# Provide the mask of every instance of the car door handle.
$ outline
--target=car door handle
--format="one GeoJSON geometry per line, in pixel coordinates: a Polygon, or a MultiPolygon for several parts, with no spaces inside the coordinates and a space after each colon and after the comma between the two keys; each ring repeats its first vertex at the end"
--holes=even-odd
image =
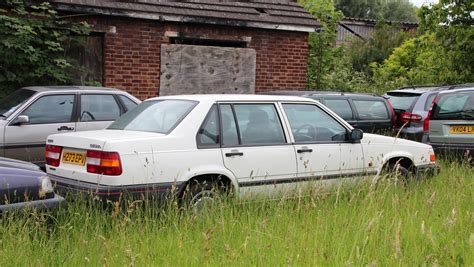
{"type": "Polygon", "coordinates": [[[70,131],[75,129],[72,127],[65,126],[61,126],[56,130],[61,131],[70,131]]]}
{"type": "Polygon", "coordinates": [[[242,152],[232,152],[228,153],[225,153],[226,158],[227,157],[238,156],[242,156],[245,154],[242,152]]]}
{"type": "Polygon", "coordinates": [[[313,152],[313,150],[309,148],[301,148],[303,149],[299,149],[298,148],[297,153],[309,153],[313,152]]]}

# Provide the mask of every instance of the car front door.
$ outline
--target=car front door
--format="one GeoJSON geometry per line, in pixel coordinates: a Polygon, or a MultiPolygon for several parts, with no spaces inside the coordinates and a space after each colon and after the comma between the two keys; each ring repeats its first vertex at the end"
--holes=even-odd
{"type": "Polygon", "coordinates": [[[288,185],[295,180],[297,171],[294,151],[292,145],[287,140],[277,107],[274,103],[254,103],[250,104],[238,103],[219,105],[221,120],[222,157],[226,168],[230,170],[237,178],[241,194],[254,193],[261,193],[272,195],[282,190],[286,190],[288,185]]]}
{"type": "Polygon", "coordinates": [[[5,157],[13,158],[32,162],[41,165],[44,163],[44,149],[47,136],[51,134],[69,132],[75,131],[76,125],[74,119],[74,108],[77,97],[73,94],[59,94],[57,95],[46,95],[40,97],[22,111],[19,115],[28,116],[28,122],[22,123],[15,123],[18,117],[13,118],[5,129],[5,157]]]}
{"type": "Polygon", "coordinates": [[[77,131],[98,130],[103,129],[107,127],[122,114],[122,110],[114,95],[110,94],[82,94],[80,98],[80,103],[79,120],[77,124],[77,131]]]}

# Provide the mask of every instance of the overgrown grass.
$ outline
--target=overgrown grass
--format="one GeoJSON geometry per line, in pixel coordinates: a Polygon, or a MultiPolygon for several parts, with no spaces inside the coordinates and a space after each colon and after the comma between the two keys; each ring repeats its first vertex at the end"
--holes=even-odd
{"type": "Polygon", "coordinates": [[[414,266],[425,265],[457,265],[474,266],[474,174],[471,166],[462,166],[456,163],[443,163],[442,173],[434,178],[413,183],[406,187],[383,182],[375,189],[365,184],[350,189],[338,188],[331,194],[315,194],[276,201],[254,201],[243,203],[224,203],[211,211],[209,215],[198,216],[171,208],[159,213],[154,208],[133,204],[126,209],[106,209],[78,201],[53,213],[12,214],[4,216],[0,224],[0,266],[45,265],[65,266],[98,265],[165,265],[169,266],[192,265],[246,266],[251,265],[269,266],[286,265],[312,266],[317,265],[368,265],[375,266],[398,265],[414,266]]]}

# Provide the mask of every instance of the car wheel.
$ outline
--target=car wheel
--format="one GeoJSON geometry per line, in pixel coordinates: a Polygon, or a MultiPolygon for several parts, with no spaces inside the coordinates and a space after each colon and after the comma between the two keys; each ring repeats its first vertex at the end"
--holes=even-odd
{"type": "Polygon", "coordinates": [[[182,199],[182,208],[189,209],[196,213],[202,213],[207,211],[221,201],[225,187],[222,183],[213,181],[207,180],[202,181],[192,180],[186,188],[183,194],[182,199]]]}
{"type": "Polygon", "coordinates": [[[384,172],[388,177],[392,178],[396,181],[400,181],[405,184],[409,182],[413,179],[413,173],[408,169],[401,165],[401,164],[397,162],[398,163],[392,163],[387,166],[384,172]]]}

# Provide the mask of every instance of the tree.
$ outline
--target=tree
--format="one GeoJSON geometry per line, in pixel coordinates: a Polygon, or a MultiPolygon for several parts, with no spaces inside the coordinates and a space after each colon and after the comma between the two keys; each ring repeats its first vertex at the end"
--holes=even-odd
{"type": "Polygon", "coordinates": [[[38,5],[32,5],[27,8],[21,0],[10,0],[6,2],[8,9],[0,9],[0,95],[5,94],[21,86],[62,84],[68,81],[67,69],[70,65],[63,52],[62,43],[67,37],[73,34],[85,35],[88,30],[87,24],[72,24],[61,20],[56,11],[52,9],[49,3],[45,2],[38,5]]]}
{"type": "Polygon", "coordinates": [[[469,1],[447,0],[441,0],[438,4],[428,7],[422,7],[419,13],[420,21],[419,36],[405,41],[400,47],[396,48],[391,56],[381,64],[373,64],[374,80],[379,85],[388,89],[402,85],[417,84],[450,84],[470,82],[474,81],[474,60],[472,56],[474,52],[474,28],[471,16],[472,8],[469,1]]]}
{"type": "Polygon", "coordinates": [[[417,22],[416,7],[409,2],[409,0],[367,0],[363,1],[345,0],[337,0],[335,5],[338,10],[341,10],[345,17],[351,17],[364,18],[388,21],[404,21],[417,22]]]}

